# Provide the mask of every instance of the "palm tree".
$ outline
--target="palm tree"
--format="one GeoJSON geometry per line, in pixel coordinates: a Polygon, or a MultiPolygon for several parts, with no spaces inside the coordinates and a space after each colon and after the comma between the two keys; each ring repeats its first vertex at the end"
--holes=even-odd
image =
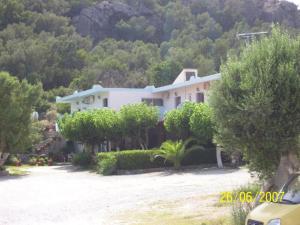
{"type": "Polygon", "coordinates": [[[164,160],[166,161],[164,162],[169,161],[173,164],[175,169],[179,169],[184,158],[191,152],[195,150],[204,149],[200,146],[194,145],[191,146],[190,143],[195,140],[193,139],[188,139],[185,141],[180,140],[178,141],[173,141],[169,140],[164,142],[161,146],[159,152],[154,155],[154,159],[158,158],[158,157],[166,159],[164,160]]]}

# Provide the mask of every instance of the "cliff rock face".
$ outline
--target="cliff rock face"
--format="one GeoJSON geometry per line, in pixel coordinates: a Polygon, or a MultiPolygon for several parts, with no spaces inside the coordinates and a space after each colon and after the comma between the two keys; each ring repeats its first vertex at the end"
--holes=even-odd
{"type": "Polygon", "coordinates": [[[279,22],[291,27],[299,28],[300,24],[300,15],[296,5],[293,3],[286,1],[270,0],[266,0],[265,2],[264,0],[262,19],[266,21],[267,22],[279,22]]]}
{"type": "Polygon", "coordinates": [[[144,6],[142,3],[137,6],[133,7],[127,4],[123,3],[119,1],[104,1],[96,5],[83,9],[79,15],[73,18],[73,24],[75,25],[77,32],[83,36],[90,36],[96,42],[105,38],[110,37],[117,38],[114,30],[115,24],[121,20],[126,21],[132,17],[137,16],[144,16],[148,19],[153,20],[154,27],[159,21],[155,17],[155,12],[152,11],[144,6]]]}
{"type": "MultiPolygon", "coordinates": [[[[130,5],[119,0],[111,0],[109,1],[104,1],[93,6],[83,9],[78,16],[73,18],[73,23],[76,28],[77,32],[83,36],[90,36],[95,43],[108,37],[118,39],[118,32],[116,29],[116,25],[120,20],[127,21],[133,17],[145,17],[150,25],[154,26],[158,35],[162,35],[165,20],[163,11],[159,13],[147,7],[143,1],[137,1],[137,3],[130,5]]],[[[257,19],[268,22],[280,23],[287,26],[296,28],[300,28],[300,13],[295,4],[284,0],[214,0],[212,4],[216,5],[215,10],[236,7],[238,12],[249,24],[254,24],[257,19]]],[[[191,4],[199,4],[198,0],[182,0],[183,6],[192,7],[191,4]]],[[[217,14],[215,12],[207,11],[211,15],[217,14]]],[[[226,16],[230,17],[230,15],[224,15],[226,16]]],[[[228,13],[231,14],[230,10],[228,13]]]]}

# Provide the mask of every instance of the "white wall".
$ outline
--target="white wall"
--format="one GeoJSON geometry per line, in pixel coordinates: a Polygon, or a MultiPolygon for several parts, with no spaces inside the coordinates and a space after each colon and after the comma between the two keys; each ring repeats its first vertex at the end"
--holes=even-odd
{"type": "Polygon", "coordinates": [[[202,84],[197,84],[186,87],[179,88],[169,91],[169,95],[166,91],[164,94],[164,102],[165,110],[168,111],[175,108],[175,100],[176,96],[180,96],[181,98],[181,103],[183,103],[185,101],[190,101],[189,96],[191,96],[191,100],[192,102],[196,102],[196,93],[201,92],[205,93],[204,94],[204,101],[206,102],[208,98],[208,92],[209,84],[207,83],[200,83],[202,84]],[[168,94],[169,96],[167,99],[168,94]],[[177,95],[174,94],[176,93],[177,95]]]}
{"type": "Polygon", "coordinates": [[[114,90],[107,93],[101,93],[95,94],[95,102],[92,104],[86,104],[82,103],[83,98],[77,100],[71,103],[71,112],[75,112],[79,110],[83,111],[89,109],[103,108],[103,99],[108,97],[108,108],[114,109],[118,111],[124,105],[136,103],[141,103],[143,98],[162,98],[164,103],[164,107],[159,110],[166,112],[175,108],[175,100],[176,96],[181,96],[181,103],[191,100],[192,102],[196,102],[196,93],[200,92],[204,93],[204,101],[207,101],[208,97],[209,81],[204,83],[191,85],[192,86],[178,88],[170,91],[158,93],[153,93],[145,91],[135,90],[128,90],[124,89],[120,90],[114,90]],[[79,102],[78,106],[76,102],[79,102]],[[191,96],[191,99],[188,97],[191,96]]]}
{"type": "MultiPolygon", "coordinates": [[[[116,110],[120,110],[120,109],[123,105],[136,103],[140,103],[142,102],[142,98],[154,98],[154,96],[151,92],[135,91],[112,91],[114,92],[110,92],[109,99],[109,104],[108,102],[109,107],[114,109],[116,110]]],[[[157,98],[161,98],[161,94],[159,94],[158,93],[157,98]]]]}
{"type": "Polygon", "coordinates": [[[103,108],[103,99],[109,97],[109,94],[107,93],[99,93],[94,95],[95,96],[95,100],[93,104],[86,104],[82,102],[84,98],[80,98],[75,100],[71,103],[71,113],[79,111],[79,110],[82,111],[89,109],[103,108]],[[76,103],[78,102],[79,104],[76,103]]]}

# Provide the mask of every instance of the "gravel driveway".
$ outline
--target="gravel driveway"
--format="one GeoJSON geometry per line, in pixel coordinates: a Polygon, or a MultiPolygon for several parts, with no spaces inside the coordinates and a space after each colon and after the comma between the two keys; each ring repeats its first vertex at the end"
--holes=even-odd
{"type": "Polygon", "coordinates": [[[147,206],[154,202],[165,200],[173,200],[211,194],[217,194],[221,191],[231,190],[235,187],[248,183],[251,178],[246,170],[223,170],[213,169],[191,170],[179,173],[170,172],[157,172],[145,174],[133,175],[111,176],[104,177],[96,174],[85,171],[74,171],[71,165],[61,165],[63,166],[41,167],[29,168],[30,174],[25,176],[20,177],[0,178],[0,225],[115,225],[122,224],[113,220],[124,211],[139,209],[147,206]]]}

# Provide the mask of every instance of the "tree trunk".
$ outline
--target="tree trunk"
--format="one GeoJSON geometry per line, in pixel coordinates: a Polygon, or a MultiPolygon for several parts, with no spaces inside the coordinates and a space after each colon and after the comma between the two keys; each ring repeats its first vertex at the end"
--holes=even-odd
{"type": "Polygon", "coordinates": [[[0,133],[0,153],[2,153],[8,151],[6,141],[4,137],[3,133],[0,133]]]}
{"type": "Polygon", "coordinates": [[[216,149],[216,155],[218,168],[225,168],[223,166],[221,154],[221,148],[217,146],[216,149]]]}
{"type": "Polygon", "coordinates": [[[288,180],[289,176],[299,170],[300,164],[298,157],[295,153],[291,152],[287,153],[289,154],[283,155],[281,156],[279,165],[276,173],[274,177],[274,188],[277,189],[281,188],[286,181],[288,180]]]}
{"type": "MultiPolygon", "coordinates": [[[[261,189],[261,192],[278,191],[279,191],[288,180],[290,176],[291,175],[299,170],[300,166],[300,162],[298,156],[293,152],[289,152],[289,153],[281,155],[280,162],[275,175],[274,177],[270,179],[265,181],[261,189]]],[[[260,196],[259,195],[255,202],[255,205],[258,205],[259,203],[260,196]]]]}
{"type": "Polygon", "coordinates": [[[148,149],[149,143],[149,131],[148,127],[145,131],[145,148],[148,149]]]}
{"type": "Polygon", "coordinates": [[[0,152],[0,167],[2,167],[6,161],[8,157],[10,154],[8,153],[4,153],[0,152]]]}

